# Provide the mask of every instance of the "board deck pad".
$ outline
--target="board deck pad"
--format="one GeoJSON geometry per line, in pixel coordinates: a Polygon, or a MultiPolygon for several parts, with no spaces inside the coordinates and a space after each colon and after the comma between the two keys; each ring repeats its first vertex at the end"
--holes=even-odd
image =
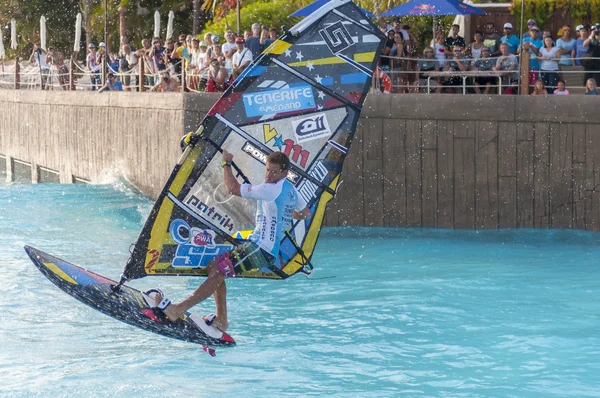
{"type": "Polygon", "coordinates": [[[29,246],[25,246],[25,250],[38,269],[52,282],[68,294],[87,305],[107,315],[126,323],[167,337],[208,346],[232,346],[236,344],[232,337],[214,327],[206,325],[200,316],[187,313],[181,318],[174,322],[167,319],[160,319],[155,314],[149,303],[153,303],[153,299],[142,292],[128,286],[123,285],[118,292],[114,292],[112,288],[117,282],[29,246]]]}

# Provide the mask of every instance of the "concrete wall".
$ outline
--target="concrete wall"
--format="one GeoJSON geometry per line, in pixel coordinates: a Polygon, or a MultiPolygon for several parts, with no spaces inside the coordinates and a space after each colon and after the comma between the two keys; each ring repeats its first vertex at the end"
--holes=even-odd
{"type": "MultiPolygon", "coordinates": [[[[600,98],[582,96],[560,97],[477,96],[473,95],[413,96],[373,95],[368,98],[350,154],[344,166],[343,183],[327,214],[326,225],[417,226],[459,228],[561,227],[600,230],[600,152],[600,98]]],[[[100,182],[105,172],[124,176],[149,196],[156,197],[179,155],[179,140],[182,134],[194,128],[217,98],[210,94],[105,93],[8,91],[0,91],[0,166],[6,164],[9,174],[24,162],[32,165],[32,180],[51,180],[53,170],[59,173],[61,182],[69,183],[77,179],[100,182]]]]}

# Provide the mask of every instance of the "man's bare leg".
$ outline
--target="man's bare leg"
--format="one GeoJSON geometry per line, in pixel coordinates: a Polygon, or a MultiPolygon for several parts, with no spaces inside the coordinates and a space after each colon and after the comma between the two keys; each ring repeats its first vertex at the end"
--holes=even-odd
{"type": "Polygon", "coordinates": [[[217,288],[214,293],[214,297],[216,306],[216,317],[213,321],[212,326],[216,327],[222,331],[226,331],[228,327],[228,321],[226,301],[226,284],[224,280],[217,288]]]}
{"type": "MultiPolygon", "coordinates": [[[[207,267],[209,275],[205,281],[189,296],[180,303],[172,303],[163,311],[168,318],[172,321],[179,319],[186,311],[202,301],[206,300],[211,294],[215,293],[215,298],[217,298],[217,289],[223,284],[225,277],[219,270],[215,261],[211,261],[207,267]]],[[[225,294],[219,293],[218,295],[217,308],[217,314],[222,313],[225,308],[225,320],[227,319],[226,308],[223,304],[225,300],[225,294]]],[[[163,297],[159,295],[154,299],[157,303],[161,301],[163,297]]],[[[223,326],[227,327],[226,322],[223,326]]]]}

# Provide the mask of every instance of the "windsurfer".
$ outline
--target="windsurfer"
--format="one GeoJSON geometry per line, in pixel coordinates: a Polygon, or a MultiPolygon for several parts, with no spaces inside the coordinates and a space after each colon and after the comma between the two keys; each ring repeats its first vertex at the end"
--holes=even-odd
{"type": "Polygon", "coordinates": [[[216,318],[204,317],[207,322],[223,331],[228,328],[225,279],[251,269],[260,269],[273,264],[279,253],[279,245],[286,231],[290,226],[292,219],[304,219],[310,217],[310,210],[291,182],[286,179],[290,165],[290,159],[282,152],[273,152],[267,158],[264,182],[260,185],[240,184],[232,173],[233,154],[223,150],[222,163],[224,171],[224,182],[230,194],[257,201],[256,226],[248,240],[234,247],[231,251],[221,254],[207,265],[208,278],[185,299],[179,303],[172,303],[159,293],[155,297],[158,309],[172,321],[177,320],[189,309],[214,294],[216,306],[216,318]]]}

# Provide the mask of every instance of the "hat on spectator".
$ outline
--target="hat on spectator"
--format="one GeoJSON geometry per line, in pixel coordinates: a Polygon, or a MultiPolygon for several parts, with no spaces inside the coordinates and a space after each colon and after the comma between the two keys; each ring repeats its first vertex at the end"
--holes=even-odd
{"type": "Polygon", "coordinates": [[[106,47],[106,44],[103,42],[102,41],[99,45],[99,47],[106,47]]]}
{"type": "Polygon", "coordinates": [[[202,47],[206,47],[208,46],[206,42],[204,41],[200,41],[199,46],[202,47]]]}
{"type": "Polygon", "coordinates": [[[537,25],[537,21],[534,19],[529,19],[527,22],[528,25],[537,25]]]}
{"type": "Polygon", "coordinates": [[[583,25],[579,25],[576,27],[576,31],[579,31],[585,27],[583,25]]]}
{"type": "Polygon", "coordinates": [[[504,24],[504,28],[514,29],[513,28],[513,27],[511,23],[508,22],[504,24]]]}
{"type": "Polygon", "coordinates": [[[219,43],[220,39],[218,35],[212,35],[212,39],[213,43],[219,43]]]}
{"type": "Polygon", "coordinates": [[[531,30],[535,30],[539,32],[540,30],[537,26],[533,25],[535,26],[531,26],[530,29],[531,30]]]}
{"type": "Polygon", "coordinates": [[[243,38],[242,37],[238,37],[235,39],[235,43],[243,43],[245,42],[243,38]]]}
{"type": "Polygon", "coordinates": [[[88,46],[88,48],[96,48],[96,46],[92,43],[91,42],[88,46]]]}

